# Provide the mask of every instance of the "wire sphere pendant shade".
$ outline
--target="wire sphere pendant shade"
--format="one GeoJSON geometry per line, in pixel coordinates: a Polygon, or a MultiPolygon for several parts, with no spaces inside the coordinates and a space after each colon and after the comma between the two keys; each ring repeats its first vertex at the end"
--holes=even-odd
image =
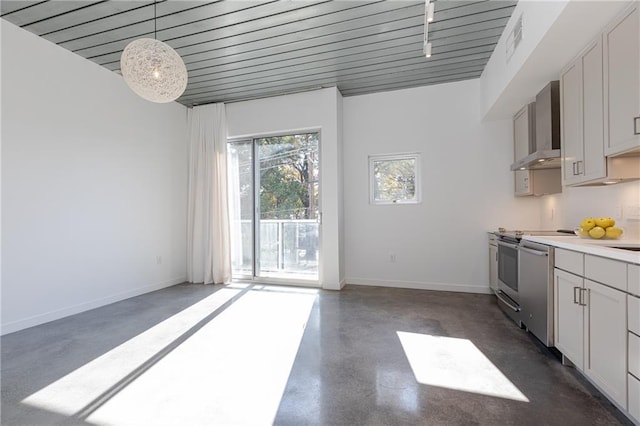
{"type": "Polygon", "coordinates": [[[159,103],[165,103],[173,101],[180,97],[187,87],[188,74],[184,62],[175,50],[166,44],[158,40],[147,38],[141,38],[129,43],[123,51],[121,57],[121,71],[125,81],[132,91],[141,97],[149,101],[159,103]]]}

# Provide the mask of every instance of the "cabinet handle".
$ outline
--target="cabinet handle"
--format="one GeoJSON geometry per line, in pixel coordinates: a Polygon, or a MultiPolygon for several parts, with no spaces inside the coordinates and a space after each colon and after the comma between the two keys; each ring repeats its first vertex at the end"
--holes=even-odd
{"type": "Polygon", "coordinates": [[[634,135],[640,135],[640,116],[634,118],[634,135]]]}
{"type": "Polygon", "coordinates": [[[573,168],[573,176],[578,175],[577,169],[576,165],[577,167],[577,162],[573,162],[572,164],[573,168]]]}
{"type": "Polygon", "coordinates": [[[580,304],[579,299],[578,301],[579,297],[577,293],[582,289],[579,287],[573,287],[574,292],[574,301],[573,299],[574,304],[580,304]]]}
{"type": "Polygon", "coordinates": [[[590,295],[590,289],[581,289],[580,294],[580,301],[579,305],[583,306],[587,306],[589,297],[590,295]],[[584,295],[586,292],[587,297],[584,297],[584,295]],[[587,301],[584,300],[587,299],[587,301]]]}

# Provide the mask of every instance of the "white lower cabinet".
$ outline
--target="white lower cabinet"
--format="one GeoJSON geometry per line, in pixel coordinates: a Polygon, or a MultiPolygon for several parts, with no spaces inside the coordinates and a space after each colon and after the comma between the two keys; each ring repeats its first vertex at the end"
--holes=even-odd
{"type": "Polygon", "coordinates": [[[555,307],[554,320],[555,344],[556,348],[578,368],[583,370],[584,336],[584,311],[583,306],[579,304],[580,294],[583,288],[584,282],[583,278],[556,268],[555,270],[554,289],[555,307]]]}
{"type": "Polygon", "coordinates": [[[496,291],[498,290],[498,256],[497,237],[493,234],[489,234],[489,277],[490,289],[496,291]]]}
{"type": "MultiPolygon", "coordinates": [[[[564,250],[556,250],[556,267],[554,271],[554,310],[555,346],[561,353],[623,410],[629,410],[628,393],[632,387],[628,383],[628,376],[634,371],[628,370],[628,356],[639,356],[628,352],[627,303],[627,292],[593,281],[588,274],[590,267],[585,267],[584,259],[593,261],[589,255],[585,258],[583,254],[564,250]],[[572,272],[557,268],[568,267],[572,272]]],[[[622,262],[616,262],[616,267],[621,266],[628,266],[622,262]]]]}
{"type": "Polygon", "coordinates": [[[628,369],[629,373],[637,377],[640,377],[640,337],[629,331],[629,365],[628,369]]]}
{"type": "Polygon", "coordinates": [[[626,362],[627,358],[626,301],[626,294],[622,292],[587,279],[585,281],[586,297],[584,309],[585,317],[585,332],[584,373],[616,402],[621,406],[627,408],[627,371],[626,362]]]}
{"type": "MultiPolygon", "coordinates": [[[[635,420],[640,424],[640,298],[630,294],[627,295],[628,315],[627,321],[628,327],[628,340],[629,344],[628,351],[628,411],[635,420]]],[[[629,284],[633,283],[637,284],[640,280],[636,274],[640,269],[639,265],[629,265],[629,284]]]]}
{"type": "Polygon", "coordinates": [[[628,374],[628,385],[629,405],[628,410],[631,415],[640,423],[640,380],[633,376],[634,375],[628,374]]]}

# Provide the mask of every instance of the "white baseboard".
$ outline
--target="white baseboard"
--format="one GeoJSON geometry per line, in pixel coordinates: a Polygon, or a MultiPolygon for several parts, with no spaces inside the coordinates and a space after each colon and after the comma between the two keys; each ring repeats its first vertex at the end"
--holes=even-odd
{"type": "Polygon", "coordinates": [[[401,288],[427,290],[444,291],[460,292],[482,294],[493,294],[489,286],[485,287],[472,285],[454,284],[445,283],[423,282],[404,281],[382,280],[355,278],[345,278],[346,284],[382,287],[401,288]]]}
{"type": "Polygon", "coordinates": [[[0,325],[0,336],[59,319],[103,306],[126,299],[181,283],[186,281],[186,276],[142,287],[137,288],[124,292],[98,299],[96,299],[60,309],[36,315],[4,324],[0,325]]]}

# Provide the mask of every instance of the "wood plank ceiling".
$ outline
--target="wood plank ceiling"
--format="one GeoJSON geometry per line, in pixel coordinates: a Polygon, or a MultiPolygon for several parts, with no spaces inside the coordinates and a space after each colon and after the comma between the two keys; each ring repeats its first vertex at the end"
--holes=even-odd
{"type": "Polygon", "coordinates": [[[157,38],[172,46],[183,58],[189,73],[189,83],[179,102],[187,106],[217,102],[231,102],[336,86],[344,96],[350,96],[476,78],[480,76],[517,1],[475,1],[441,0],[435,2],[435,19],[429,26],[429,40],[432,44],[432,57],[426,58],[422,55],[425,1],[305,0],[267,1],[157,1],[154,21],[154,1],[35,1],[5,0],[0,3],[0,17],[115,72],[119,72],[119,58],[125,46],[136,38],[154,37],[154,25],[157,30],[157,38]]]}

